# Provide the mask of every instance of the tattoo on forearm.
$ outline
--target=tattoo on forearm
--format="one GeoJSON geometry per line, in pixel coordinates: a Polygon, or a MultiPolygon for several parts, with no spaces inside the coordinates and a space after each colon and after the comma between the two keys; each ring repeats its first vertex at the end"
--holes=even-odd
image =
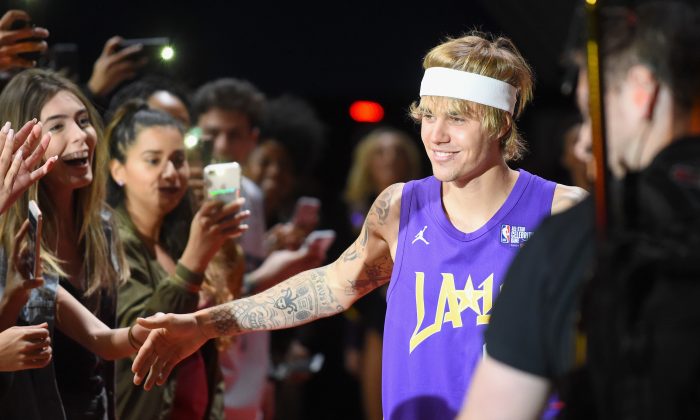
{"type": "Polygon", "coordinates": [[[266,330],[290,327],[319,318],[335,314],[345,309],[337,300],[326,281],[326,268],[322,267],[296,276],[291,279],[260,294],[252,297],[231,302],[213,309],[211,316],[216,332],[221,335],[232,335],[248,330],[266,330]]]}
{"type": "Polygon", "coordinates": [[[345,289],[345,294],[351,296],[357,295],[362,296],[390,280],[393,268],[393,261],[390,256],[386,256],[371,264],[365,264],[364,272],[360,277],[354,280],[347,280],[348,284],[345,289]]]}

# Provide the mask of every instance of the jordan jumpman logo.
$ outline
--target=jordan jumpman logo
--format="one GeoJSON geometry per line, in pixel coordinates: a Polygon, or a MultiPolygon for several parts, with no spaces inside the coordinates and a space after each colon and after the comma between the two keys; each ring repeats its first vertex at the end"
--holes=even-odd
{"type": "Polygon", "coordinates": [[[427,245],[429,245],[429,242],[423,237],[424,233],[427,228],[427,224],[426,226],[416,234],[412,243],[413,244],[417,241],[422,241],[427,245]]]}

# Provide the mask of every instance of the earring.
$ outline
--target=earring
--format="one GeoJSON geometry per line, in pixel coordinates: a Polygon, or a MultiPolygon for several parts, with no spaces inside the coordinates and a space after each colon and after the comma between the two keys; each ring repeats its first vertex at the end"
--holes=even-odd
{"type": "Polygon", "coordinates": [[[119,187],[123,187],[124,185],[124,181],[122,180],[117,180],[116,183],[119,187]]]}

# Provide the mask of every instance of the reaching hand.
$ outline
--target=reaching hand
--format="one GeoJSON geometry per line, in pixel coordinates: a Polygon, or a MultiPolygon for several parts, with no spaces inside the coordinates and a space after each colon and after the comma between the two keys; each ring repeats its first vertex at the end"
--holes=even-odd
{"type": "Polygon", "coordinates": [[[88,82],[88,87],[93,94],[99,97],[106,96],[124,81],[134,78],[147,61],[146,57],[136,61],[133,56],[143,49],[142,45],[132,45],[119,50],[118,47],[123,38],[116,36],[109,39],[105,44],[102,52],[96,61],[93,68],[93,72],[88,82]]]}
{"type": "Polygon", "coordinates": [[[57,159],[56,156],[49,158],[40,168],[34,169],[42,158],[51,139],[49,132],[42,137],[42,125],[35,120],[27,122],[16,134],[11,128],[9,123],[5,124],[0,131],[0,183],[0,214],[7,210],[15,201],[23,193],[35,182],[47,174],[52,168],[57,159]]]}
{"type": "Polygon", "coordinates": [[[14,326],[7,329],[0,333],[0,371],[6,372],[45,367],[51,360],[52,351],[47,322],[36,326],[14,326]]]}
{"type": "Polygon", "coordinates": [[[19,10],[9,10],[0,19],[0,71],[18,68],[26,68],[33,67],[37,64],[31,60],[22,57],[20,54],[25,53],[44,52],[47,48],[47,44],[43,39],[47,38],[49,34],[48,30],[38,27],[28,27],[15,30],[11,29],[13,23],[20,20],[28,22],[32,20],[25,11],[19,10]]]}
{"type": "Polygon", "coordinates": [[[196,213],[191,223],[189,240],[180,260],[189,270],[202,273],[213,257],[227,240],[238,237],[249,227],[240,223],[250,215],[248,210],[240,211],[245,199],[240,198],[228,204],[214,200],[206,201],[196,213]]]}
{"type": "Polygon", "coordinates": [[[155,384],[160,386],[164,383],[175,365],[201,347],[210,338],[205,335],[200,327],[194,314],[157,314],[148,318],[137,318],[138,324],[152,330],[145,342],[139,351],[132,365],[132,371],[135,375],[133,381],[135,385],[140,385],[145,377],[144,390],[150,390],[155,384]]]}

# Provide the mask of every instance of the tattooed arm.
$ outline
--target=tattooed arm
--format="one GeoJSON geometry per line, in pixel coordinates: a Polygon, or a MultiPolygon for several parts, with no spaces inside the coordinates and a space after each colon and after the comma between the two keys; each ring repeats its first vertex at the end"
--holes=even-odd
{"type": "Polygon", "coordinates": [[[148,372],[145,388],[150,389],[155,382],[162,384],[175,364],[193,352],[207,340],[214,337],[239,334],[244,332],[287,328],[296,326],[339,313],[350,307],[359,298],[390,280],[398,233],[402,184],[394,184],[381,193],[371,208],[359,237],[335,262],[329,265],[301,273],[261,293],[244,299],[236,300],[191,314],[178,315],[174,314],[163,315],[137,320],[143,326],[153,329],[134,362],[132,369],[135,374],[134,382],[139,385],[148,372]]]}

